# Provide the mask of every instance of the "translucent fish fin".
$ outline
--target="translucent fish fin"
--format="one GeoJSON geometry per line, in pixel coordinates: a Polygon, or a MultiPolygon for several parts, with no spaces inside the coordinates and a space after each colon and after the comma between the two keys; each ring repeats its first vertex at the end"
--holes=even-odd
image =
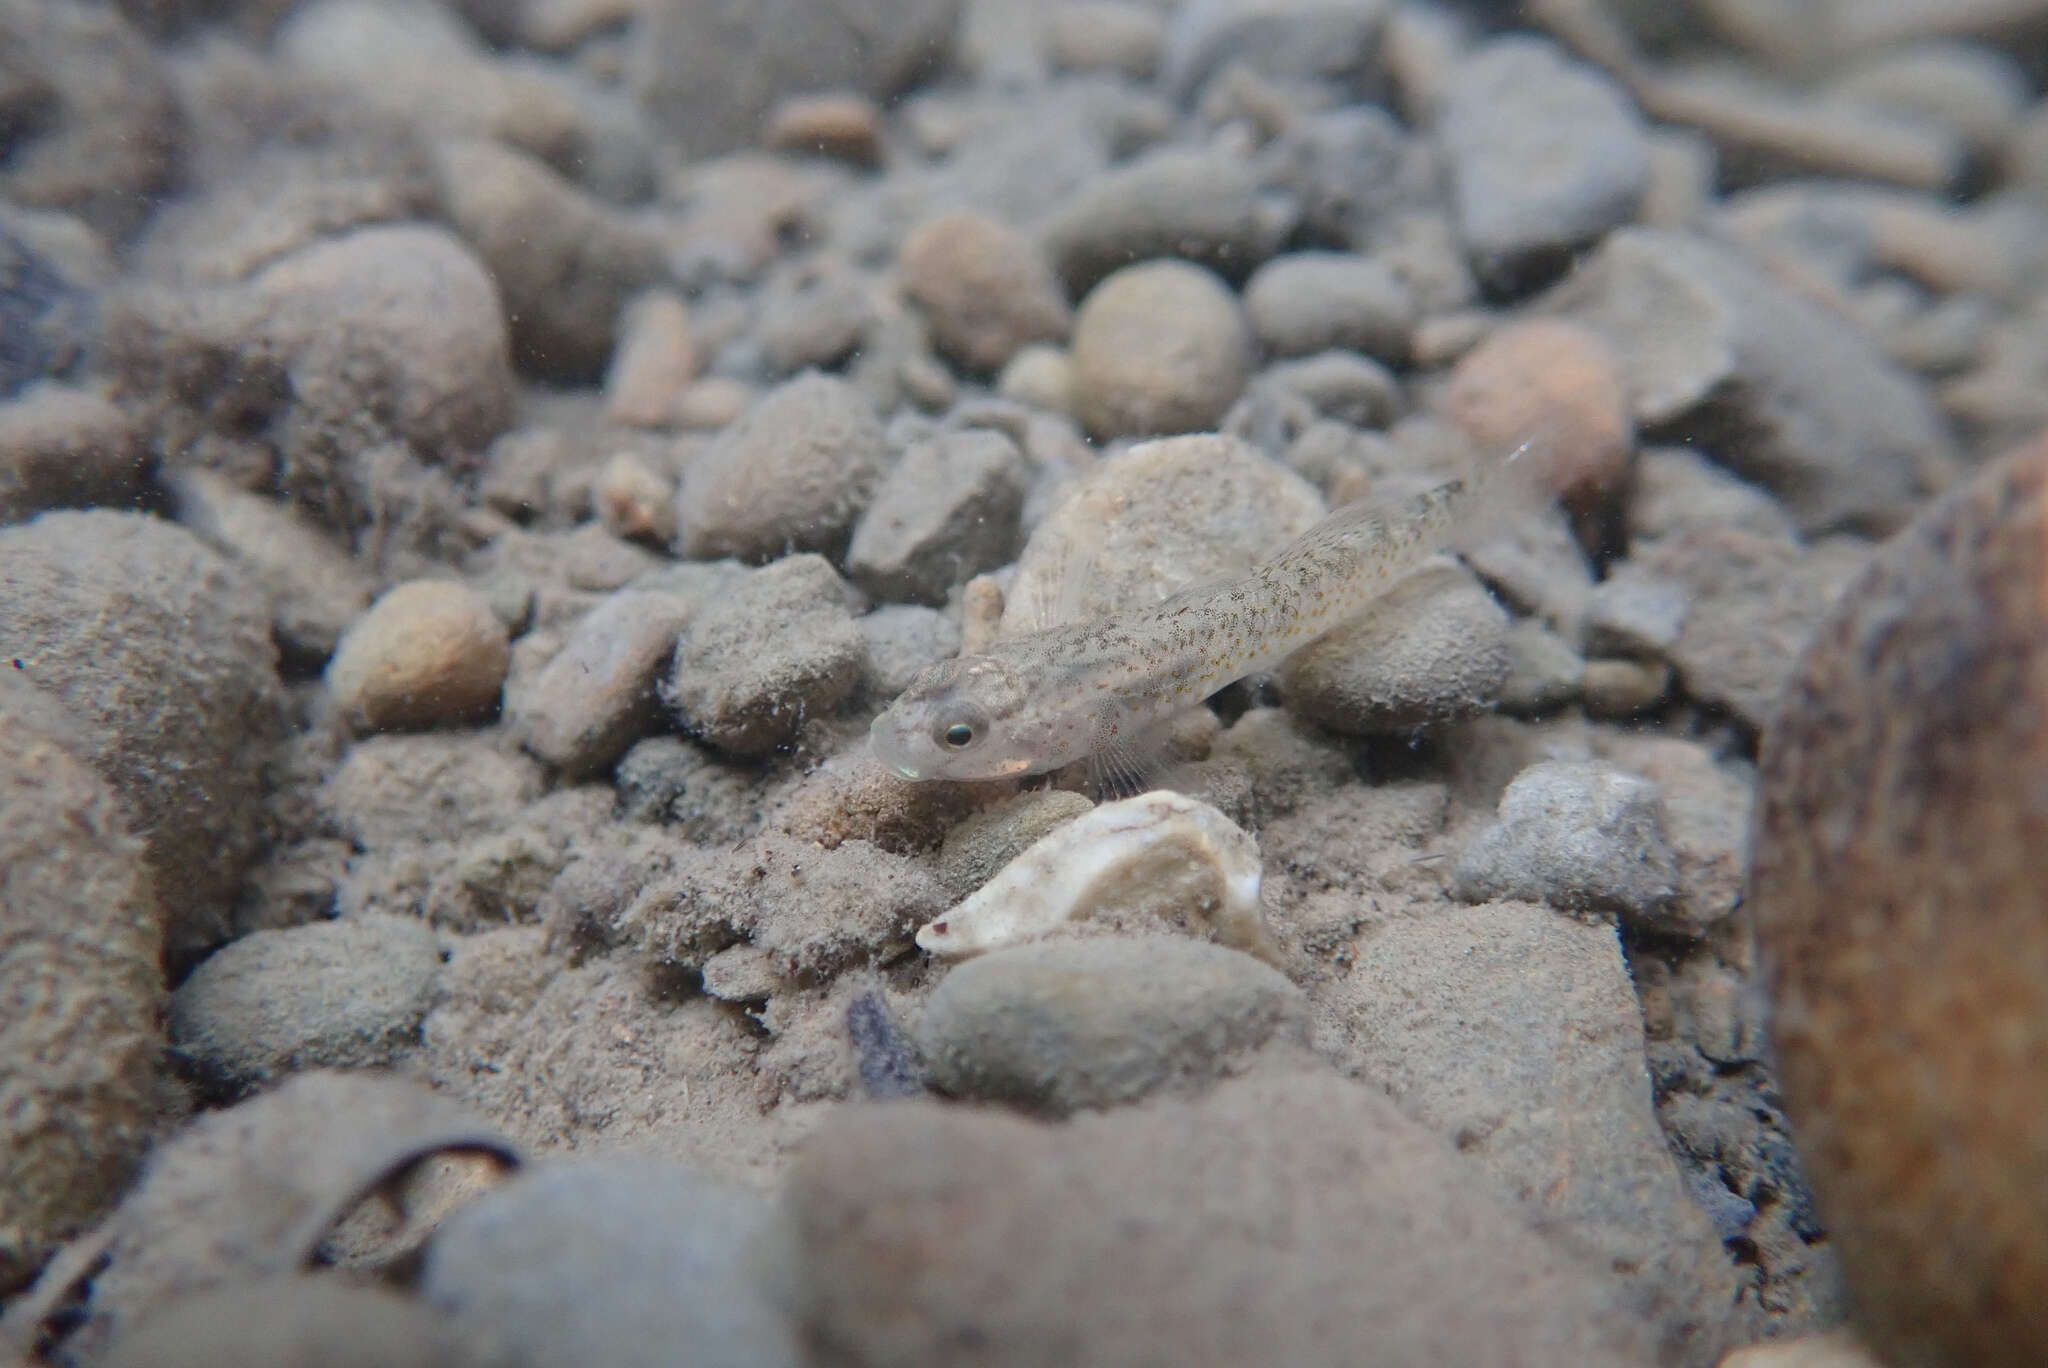
{"type": "Polygon", "coordinates": [[[1129,797],[1148,791],[1164,766],[1165,757],[1163,729],[1134,734],[1118,730],[1112,721],[1098,724],[1089,758],[1090,786],[1098,799],[1104,801],[1129,797]]]}
{"type": "MultiPolygon", "coordinates": [[[[1064,575],[1057,569],[1050,580],[1045,576],[1027,578],[1020,573],[1013,582],[1002,619],[1006,636],[1042,632],[1058,625],[1057,615],[1056,582],[1064,575]]],[[[1052,553],[1055,566],[1063,566],[1068,556],[1068,539],[1061,535],[1052,553]]],[[[1033,537],[1054,535],[1042,529],[1033,537]]]]}
{"type": "Polygon", "coordinates": [[[1079,519],[1079,527],[1069,526],[1063,539],[1062,552],[1051,585],[1053,625],[1077,623],[1100,616],[1099,612],[1091,611],[1086,602],[1088,591],[1092,587],[1107,538],[1108,526],[1102,518],[1092,516],[1079,519]]]}
{"type": "Polygon", "coordinates": [[[1554,425],[1540,425],[1516,447],[1502,455],[1486,455],[1471,477],[1472,495],[1450,529],[1449,542],[1460,549],[1478,545],[1498,537],[1529,516],[1551,507],[1559,494],[1566,455],[1554,425]]]}
{"type": "Polygon", "coordinates": [[[1006,619],[1014,630],[1034,632],[1090,620],[1102,614],[1089,610],[1086,602],[1108,534],[1107,511],[1081,491],[1068,497],[1049,514],[1032,535],[1029,558],[1045,568],[1027,580],[1019,575],[1017,612],[1006,619]]]}

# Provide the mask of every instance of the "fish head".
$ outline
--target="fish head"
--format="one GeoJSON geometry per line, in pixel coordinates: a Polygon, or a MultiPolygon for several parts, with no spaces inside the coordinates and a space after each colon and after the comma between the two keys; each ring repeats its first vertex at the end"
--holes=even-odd
{"type": "Polygon", "coordinates": [[[1029,695],[1016,671],[998,657],[983,655],[940,662],[927,668],[871,725],[871,744],[877,759],[900,776],[912,780],[977,780],[1040,772],[1059,760],[1048,756],[1039,729],[1030,724],[1029,695]]]}

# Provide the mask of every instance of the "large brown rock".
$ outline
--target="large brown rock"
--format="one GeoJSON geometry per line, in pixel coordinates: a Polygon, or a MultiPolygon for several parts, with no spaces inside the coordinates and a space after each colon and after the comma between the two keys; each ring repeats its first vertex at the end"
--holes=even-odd
{"type": "Polygon", "coordinates": [[[147,516],[97,511],[49,513],[0,533],[0,665],[56,696],[80,725],[82,756],[110,782],[142,841],[164,911],[165,953],[174,966],[225,937],[244,870],[264,840],[266,773],[283,730],[283,695],[275,669],[270,607],[252,578],[183,529],[147,516]]]}
{"type": "Polygon", "coordinates": [[[894,1365],[1293,1364],[1617,1366],[1649,1362],[1645,1332],[1601,1278],[1532,1232],[1501,1198],[1465,1171],[1450,1148],[1375,1089],[1322,1072],[1260,1071],[1221,1086],[1199,1101],[1164,1100],[1050,1127],[995,1113],[904,1101],[838,1115],[808,1142],[784,1192],[782,1214],[794,1309],[828,1362],[894,1365]]]}
{"type": "Polygon", "coordinates": [[[1824,1217],[1836,1235],[1870,1341],[1894,1364],[2020,1365],[2048,1361],[2048,942],[2048,723],[2048,441],[1990,469],[1925,512],[1845,591],[1803,657],[1762,746],[1751,902],[1775,994],[1783,1083],[1824,1217]]]}
{"type": "MultiPolygon", "coordinates": [[[[205,1112],[154,1149],[140,1178],[88,1240],[58,1256],[20,1307],[29,1325],[65,1304],[56,1355],[61,1363],[104,1363],[108,1349],[176,1308],[211,1293],[269,1283],[312,1269],[317,1250],[344,1251],[351,1242],[336,1226],[379,1190],[395,1200],[400,1220],[421,1218],[425,1192],[404,1180],[436,1155],[462,1160],[475,1186],[487,1186],[523,1161],[517,1146],[472,1117],[465,1106],[418,1082],[375,1071],[313,1070],[229,1109],[205,1112]]],[[[356,1363],[394,1363],[368,1325],[356,1363]]],[[[121,1362],[186,1363],[166,1350],[160,1357],[138,1351],[121,1362]]],[[[333,1360],[282,1353],[263,1362],[315,1365],[333,1360]]],[[[361,1254],[404,1248],[403,1237],[380,1245],[373,1239],[361,1254]]],[[[251,1323],[249,1337],[268,1332],[251,1323]]]]}
{"type": "Polygon", "coordinates": [[[174,173],[183,128],[176,98],[156,53],[116,7],[57,0],[8,0],[0,5],[0,87],[5,87],[9,149],[0,176],[0,191],[14,204],[73,212],[108,237],[125,237],[139,226],[174,173]]]}
{"type": "Polygon", "coordinates": [[[75,1236],[110,1204],[128,1181],[175,1094],[164,1068],[159,912],[144,854],[109,783],[81,756],[91,748],[59,703],[9,667],[0,667],[0,1147],[8,1179],[0,1187],[0,1296],[19,1288],[62,1241],[75,1236]]]}

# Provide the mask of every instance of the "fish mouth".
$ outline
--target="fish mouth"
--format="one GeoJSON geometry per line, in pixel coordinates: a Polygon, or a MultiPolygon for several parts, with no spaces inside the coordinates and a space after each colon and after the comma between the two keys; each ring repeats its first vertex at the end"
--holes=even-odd
{"type": "Polygon", "coordinates": [[[923,776],[919,769],[891,752],[899,752],[899,748],[893,744],[886,722],[890,715],[886,709],[883,714],[877,716],[871,725],[869,735],[871,753],[894,775],[909,781],[919,781],[923,776]]]}

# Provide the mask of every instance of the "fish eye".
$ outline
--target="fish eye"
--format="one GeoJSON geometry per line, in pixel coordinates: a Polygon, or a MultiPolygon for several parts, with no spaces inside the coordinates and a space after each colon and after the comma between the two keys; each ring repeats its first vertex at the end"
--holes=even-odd
{"type": "Polygon", "coordinates": [[[965,751],[979,744],[989,731],[989,719],[979,708],[971,705],[956,705],[948,708],[935,720],[930,734],[934,742],[944,750],[956,752],[965,751]]]}

